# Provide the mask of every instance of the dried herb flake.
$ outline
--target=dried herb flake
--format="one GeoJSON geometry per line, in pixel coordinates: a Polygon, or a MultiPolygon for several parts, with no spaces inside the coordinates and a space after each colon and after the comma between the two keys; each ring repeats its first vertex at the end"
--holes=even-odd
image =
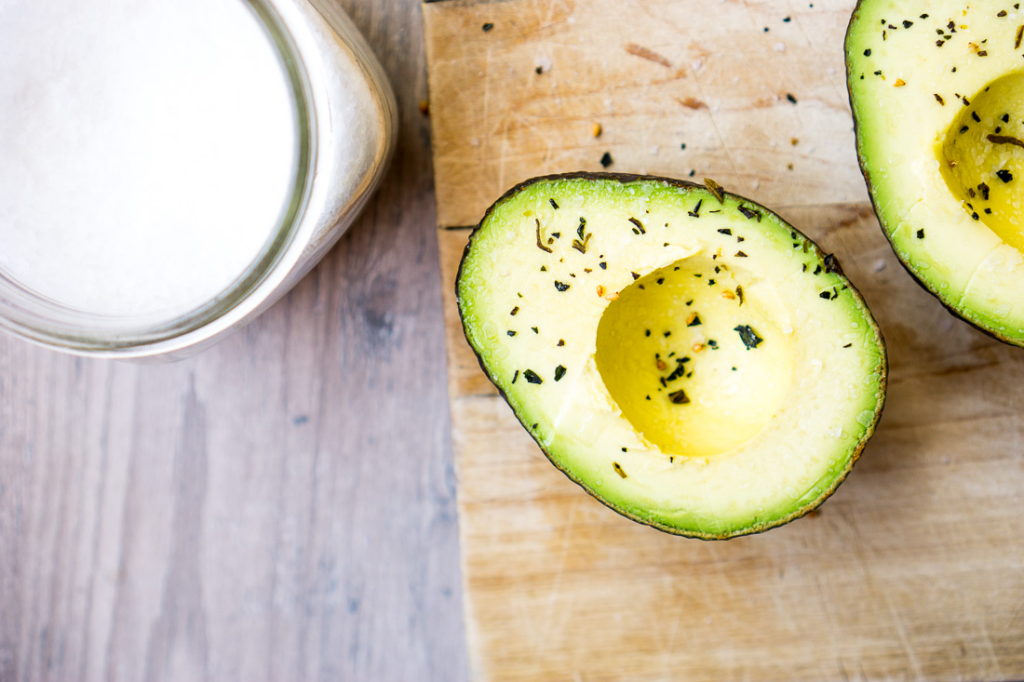
{"type": "Polygon", "coordinates": [[[690,403],[690,400],[686,394],[684,390],[679,390],[672,393],[668,394],[668,397],[673,404],[686,404],[690,403]]]}

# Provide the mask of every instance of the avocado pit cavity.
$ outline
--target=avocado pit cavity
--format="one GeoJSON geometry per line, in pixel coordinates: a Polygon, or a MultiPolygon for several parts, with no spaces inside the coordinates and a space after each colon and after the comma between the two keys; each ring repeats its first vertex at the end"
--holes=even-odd
{"type": "Polygon", "coordinates": [[[1024,195],[1020,189],[1020,181],[1024,180],[1024,71],[1018,71],[1000,77],[968,99],[969,106],[963,106],[947,132],[938,152],[942,172],[948,187],[970,217],[985,224],[1004,241],[1024,252],[1024,195]]]}
{"type": "Polygon", "coordinates": [[[676,456],[711,457],[734,450],[753,439],[773,418],[790,388],[794,364],[792,340],[777,324],[778,314],[759,294],[766,285],[736,266],[724,268],[707,256],[695,256],[663,267],[631,283],[607,307],[600,320],[597,333],[596,365],[608,391],[635,430],[665,453],[676,456]]]}

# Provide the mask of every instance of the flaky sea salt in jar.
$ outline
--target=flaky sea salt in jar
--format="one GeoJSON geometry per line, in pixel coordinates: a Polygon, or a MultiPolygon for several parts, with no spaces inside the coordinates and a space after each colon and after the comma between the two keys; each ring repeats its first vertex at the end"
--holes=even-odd
{"type": "Polygon", "coordinates": [[[110,357],[179,357],[191,354],[255,317],[299,280],[349,226],[377,184],[390,156],[396,130],[396,111],[392,93],[376,60],[345,14],[329,0],[8,0],[0,4],[0,326],[16,335],[62,351],[110,357]]]}

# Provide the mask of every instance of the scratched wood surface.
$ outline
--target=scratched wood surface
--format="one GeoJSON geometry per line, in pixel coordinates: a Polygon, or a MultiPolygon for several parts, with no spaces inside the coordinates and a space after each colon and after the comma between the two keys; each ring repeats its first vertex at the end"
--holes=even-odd
{"type": "Polygon", "coordinates": [[[338,246],[293,292],[247,329],[196,358],[167,366],[141,366],[70,358],[0,335],[0,682],[158,680],[458,682],[467,678],[458,564],[455,499],[445,388],[443,333],[429,148],[429,121],[417,108],[427,93],[420,8],[409,0],[341,1],[381,58],[396,90],[402,119],[397,155],[379,194],[338,246]]]}
{"type": "Polygon", "coordinates": [[[810,3],[665,0],[447,0],[424,5],[451,403],[470,663],[474,680],[645,682],[677,680],[1004,680],[1024,677],[1024,351],[997,343],[952,317],[901,269],[878,228],[856,166],[851,121],[843,87],[841,41],[853,3],[836,0],[810,3]],[[716,544],[671,537],[623,519],[590,498],[551,466],[482,373],[461,332],[453,295],[455,273],[470,230],[490,203],[511,185],[536,174],[599,168],[605,151],[614,159],[610,170],[715,178],[731,189],[772,206],[826,249],[835,252],[881,324],[890,351],[890,392],[881,426],[849,479],[816,514],[765,534],[716,544]]]}

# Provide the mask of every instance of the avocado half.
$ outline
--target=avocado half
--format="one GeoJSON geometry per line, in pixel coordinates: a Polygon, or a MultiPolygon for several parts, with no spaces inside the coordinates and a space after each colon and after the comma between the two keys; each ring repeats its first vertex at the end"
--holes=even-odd
{"type": "Polygon", "coordinates": [[[892,2],[888,0],[861,0],[854,12],[846,36],[847,79],[856,129],[859,160],[879,221],[901,262],[916,279],[960,317],[999,339],[1019,346],[1024,345],[1024,130],[1024,14],[1015,3],[892,2]]]}
{"type": "Polygon", "coordinates": [[[883,405],[887,370],[884,343],[871,314],[834,259],[772,212],[708,182],[709,187],[669,179],[628,175],[579,173],[533,179],[511,190],[492,206],[469,238],[455,288],[465,333],[486,372],[552,463],[599,500],[627,517],[671,533],[707,539],[721,539],[768,530],[803,515],[827,499],[847,475],[874,430],[883,405]]]}

